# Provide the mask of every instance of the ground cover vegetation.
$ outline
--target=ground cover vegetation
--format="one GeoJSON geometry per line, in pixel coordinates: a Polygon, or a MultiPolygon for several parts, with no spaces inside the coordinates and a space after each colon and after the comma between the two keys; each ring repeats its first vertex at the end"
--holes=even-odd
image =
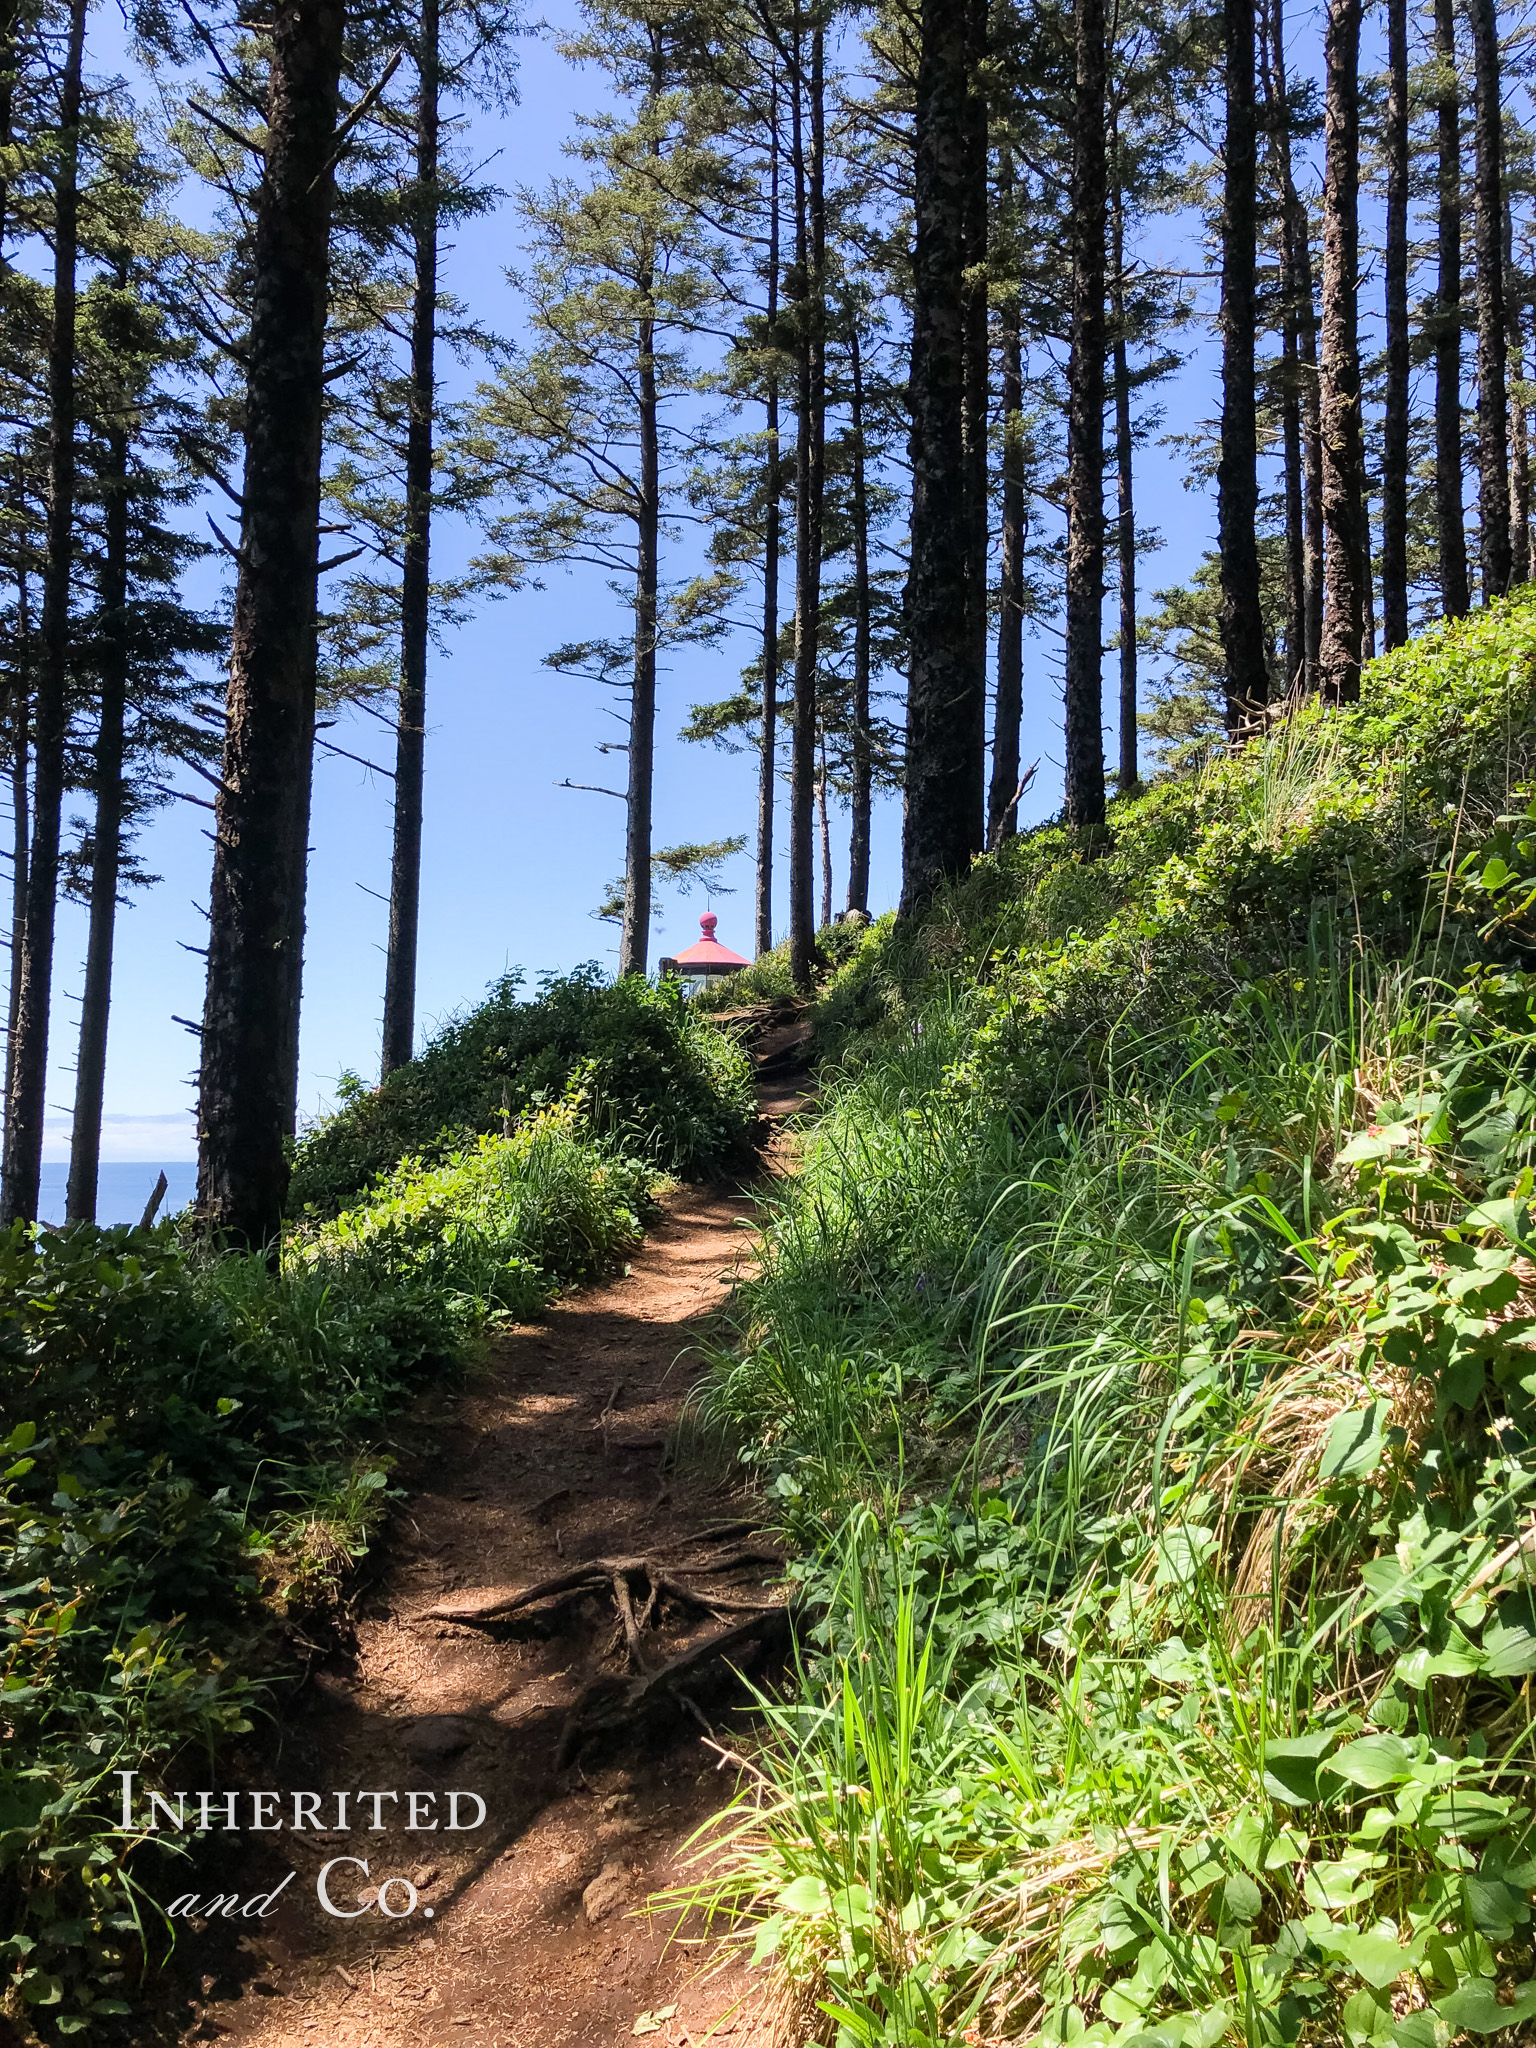
{"type": "Polygon", "coordinates": [[[701,1133],[742,1135],[745,1056],[704,1021],[684,1019],[674,992],[609,990],[580,976],[528,1006],[510,1003],[509,986],[449,1037],[463,1087],[490,1016],[527,1063],[538,1059],[534,1035],[509,1029],[520,1010],[544,1017],[574,1003],[592,1026],[579,1068],[552,1033],[542,1074],[554,1085],[526,1091],[504,1131],[438,1130],[441,1104],[478,1101],[473,1092],[433,1096],[430,1156],[394,1157],[358,1198],[296,1222],[275,1257],[212,1250],[176,1219],[148,1228],[10,1229],[0,1240],[0,1585],[0,1912],[9,1992],[47,2038],[97,2032],[127,2015],[146,1960],[163,1952],[168,1930],[144,1885],[164,1875],[163,1852],[119,1828],[117,1769],[134,1769],[150,1789],[173,1761],[192,1768],[278,1707],[295,1665],[279,1641],[283,1627],[323,1613],[387,1516],[401,1417],[447,1385],[497,1323],[534,1319],[558,1289],[609,1266],[636,1242],[673,1163],[701,1133]]]}
{"type": "Polygon", "coordinates": [[[799,1574],[816,1625],[725,1831],[735,1859],[701,1888],[761,1960],[775,1959],[800,2039],[863,2044],[993,2042],[1434,2044],[1489,2035],[1528,2040],[1536,2017],[1533,1508],[1536,1375],[1535,605],[1525,598],[1439,629],[1372,667],[1360,707],[1306,706],[1237,753],[1115,804],[1099,859],[1054,826],[1017,840],[906,930],[881,921],[826,983],[816,1014],[828,1057],[823,1105],[769,1220],[766,1258],[708,1392],[807,1555],[799,1574]]]}

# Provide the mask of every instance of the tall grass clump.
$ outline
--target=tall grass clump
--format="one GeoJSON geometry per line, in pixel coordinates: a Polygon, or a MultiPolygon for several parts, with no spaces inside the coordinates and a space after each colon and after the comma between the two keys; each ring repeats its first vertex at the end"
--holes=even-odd
{"type": "Polygon", "coordinates": [[[1306,709],[1237,756],[1113,807],[1111,848],[1087,863],[1054,827],[988,861],[917,928],[873,937],[821,998],[828,1085],[801,1167],[769,1213],[765,1259],[710,1388],[800,1540],[809,1631],[799,1686],[765,1708],[771,1727],[699,1897],[777,1965],[800,2040],[852,2043],[1439,2044],[1486,2035],[1525,2041],[1535,2025],[1536,1283],[1536,810],[1527,810],[1536,608],[1528,596],[1423,640],[1371,670],[1363,709],[1306,709]]]}

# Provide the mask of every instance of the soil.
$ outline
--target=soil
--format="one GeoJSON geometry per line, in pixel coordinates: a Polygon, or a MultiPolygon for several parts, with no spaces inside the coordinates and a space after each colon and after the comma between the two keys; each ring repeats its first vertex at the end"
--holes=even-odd
{"type": "MultiPolygon", "coordinates": [[[[660,2048],[765,2048],[773,2033],[762,1986],[692,1918],[643,1910],[650,1896],[702,1875],[692,1837],[735,1793],[739,1768],[720,1752],[750,1743],[751,1697],[738,1671],[771,1682],[785,1632],[782,1608],[781,1561],[736,1465],[691,1432],[683,1405],[706,1365],[700,1346],[753,1252],[754,1193],[741,1181],[676,1192],[623,1274],[567,1296],[542,1323],[500,1337],[471,1387],[422,1428],[431,1440],[398,1476],[410,1490],[365,1569],[372,1575],[345,1643],[315,1648],[307,1680],[242,1778],[241,1830],[155,1887],[164,1900],[201,1882],[249,1900],[289,1876],[266,1917],[187,1918],[173,1970],[192,2007],[182,2040],[223,2040],[249,2048],[431,2048],[593,2048],[648,2037],[660,2048]],[[250,1831],[249,1792],[266,1786],[282,1795],[266,1815],[291,1818],[294,1791],[320,1791],[320,1820],[334,1824],[341,1790],[350,1832],[250,1831]],[[614,1574],[477,1621],[460,1620],[599,1559],[619,1564],[636,1632],[627,1639],[614,1574]],[[341,1857],[326,1879],[331,1904],[357,1918],[330,1917],[316,1895],[322,1867],[341,1857]],[[398,1796],[375,1807],[357,1796],[372,1787],[398,1796]],[[727,1655],[707,1651],[730,1628],[727,1655]]],[[[784,1122],[805,1100],[797,1068],[803,1025],[764,1018],[756,1043],[770,1167],[787,1162],[784,1122]]]]}

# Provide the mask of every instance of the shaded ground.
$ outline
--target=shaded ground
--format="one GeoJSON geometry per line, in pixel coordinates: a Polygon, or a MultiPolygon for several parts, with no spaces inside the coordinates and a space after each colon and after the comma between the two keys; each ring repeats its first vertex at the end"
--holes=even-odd
{"type": "MultiPolygon", "coordinates": [[[[548,2048],[629,2041],[638,2022],[657,2044],[767,2043],[760,1988],[732,1966],[711,1976],[697,1931],[634,1915],[647,1895],[686,1877],[684,1844],[735,1787],[705,1733],[739,1734],[745,1693],[716,1657],[688,1666],[688,1656],[734,1628],[730,1661],[749,1671],[770,1668],[779,1620],[754,1613],[772,1598],[778,1562],[730,1465],[677,1435],[685,1397],[703,1367],[697,1339],[752,1251],[750,1192],[724,1187],[679,1192],[624,1275],[570,1297],[543,1324],[506,1335],[473,1386],[435,1426],[362,1603],[351,1656],[320,1658],[256,1784],[279,1787],[286,1817],[297,1789],[321,1792],[320,1820],[336,1821],[336,1792],[346,1791],[349,1832],[240,1833],[218,1865],[179,1872],[156,1890],[215,1882],[247,1899],[294,1872],[266,1920],[190,1922],[181,1935],[177,1971],[195,1995],[191,2036],[275,2048],[322,2041],[339,2048],[458,2042],[473,2048],[548,2048]],[[473,1624],[449,1618],[510,1602],[531,1586],[600,1558],[630,1569],[473,1624]],[[484,1823],[448,1831],[451,1790],[484,1801],[484,1823]],[[351,1920],[327,1916],[315,1891],[322,1866],[344,1856],[327,1879],[328,1897],[351,1920]],[[386,1792],[376,1833],[362,1790],[386,1792]],[[381,1915],[374,1890],[383,1881],[395,1921],[381,1915]]],[[[785,1025],[759,1041],[764,1115],[779,1122],[802,1101],[793,1064],[800,1028],[785,1025]]],[[[456,1817],[473,1822],[476,1805],[464,1796],[456,1817]]]]}

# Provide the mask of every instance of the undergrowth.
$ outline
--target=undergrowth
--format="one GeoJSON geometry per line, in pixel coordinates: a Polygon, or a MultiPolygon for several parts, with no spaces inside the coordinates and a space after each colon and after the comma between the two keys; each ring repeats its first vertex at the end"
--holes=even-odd
{"type": "Polygon", "coordinates": [[[1536,972],[1536,807],[1529,808],[1536,604],[1527,596],[1433,635],[1368,670],[1360,708],[1306,707],[1235,757],[1112,806],[1110,850],[1089,861],[1059,827],[1010,845],[914,927],[875,926],[822,992],[823,1110],[769,1219],[765,1260],[709,1387],[711,1417],[739,1432],[799,1546],[810,1628],[797,1687],[765,1707],[772,1736],[720,1827],[731,1850],[693,1893],[778,1971],[789,2038],[858,2047],[1042,2040],[1162,2048],[1294,2043],[1409,2048],[1536,2033],[1536,1753],[1536,972]]]}
{"type": "Polygon", "coordinates": [[[369,1090],[354,1076],[344,1077],[339,1108],[303,1133],[295,1150],[289,1199],[293,1214],[335,1215],[407,1157],[437,1163],[479,1135],[503,1131],[524,1116],[564,1100],[578,1105],[588,1128],[672,1174],[694,1178],[745,1145],[756,1117],[750,1061],[740,1047],[686,1002],[675,984],[652,985],[634,975],[612,983],[592,963],[564,977],[544,977],[533,1000],[520,1000],[521,976],[512,974],[495,983],[482,1004],[441,1028],[417,1058],[392,1072],[381,1087],[369,1090]]]}
{"type": "Polygon", "coordinates": [[[291,1662],[278,1640],[283,1623],[323,1610],[387,1513],[403,1410],[451,1376],[487,1330],[535,1317],[559,1288],[609,1265],[635,1244],[672,1163],[744,1129],[744,1060],[738,1049],[671,999],[578,978],[543,1001],[605,1019],[598,1049],[585,1061],[550,1053],[551,1103],[524,1096],[506,1134],[439,1135],[421,1155],[392,1160],[364,1196],[329,1218],[310,1213],[289,1232],[276,1270],[263,1257],[214,1256],[166,1223],[150,1229],[13,1229],[0,1236],[0,1949],[7,2010],[48,2038],[101,2032],[129,2021],[144,1969],[170,1933],[146,1886],[148,1844],[118,1828],[121,1768],[152,1790],[173,1759],[215,1752],[275,1705],[291,1662]]]}

